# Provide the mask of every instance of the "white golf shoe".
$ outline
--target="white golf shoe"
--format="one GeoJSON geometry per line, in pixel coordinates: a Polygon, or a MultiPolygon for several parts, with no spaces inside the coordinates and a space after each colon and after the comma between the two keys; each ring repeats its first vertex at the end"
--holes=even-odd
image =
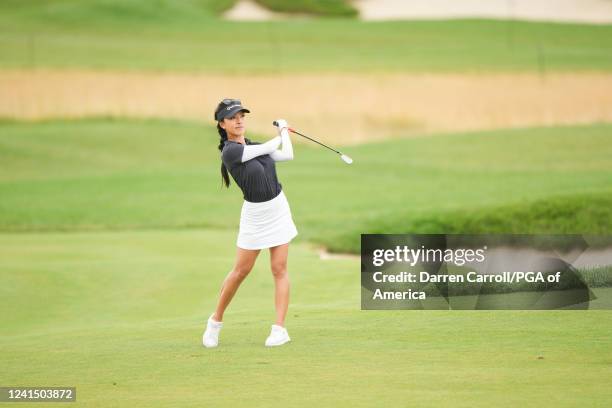
{"type": "Polygon", "coordinates": [[[285,344],[291,340],[285,327],[273,324],[271,328],[271,332],[265,342],[265,346],[279,346],[285,344]]]}
{"type": "Polygon", "coordinates": [[[208,348],[217,347],[218,345],[220,332],[224,322],[218,322],[213,319],[214,312],[209,318],[207,322],[207,327],[203,335],[203,345],[208,348]]]}

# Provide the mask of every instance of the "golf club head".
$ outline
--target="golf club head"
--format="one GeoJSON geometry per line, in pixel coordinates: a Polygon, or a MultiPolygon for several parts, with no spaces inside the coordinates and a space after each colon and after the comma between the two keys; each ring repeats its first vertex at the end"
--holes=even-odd
{"type": "Polygon", "coordinates": [[[353,161],[350,157],[344,154],[341,154],[341,157],[344,162],[348,164],[351,164],[353,161]]]}

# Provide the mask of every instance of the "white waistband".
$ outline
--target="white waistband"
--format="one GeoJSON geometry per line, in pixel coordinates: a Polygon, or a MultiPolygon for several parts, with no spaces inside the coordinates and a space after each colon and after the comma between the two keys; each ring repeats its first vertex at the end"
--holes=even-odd
{"type": "Polygon", "coordinates": [[[244,201],[243,206],[254,207],[266,207],[275,205],[277,201],[281,200],[285,197],[284,192],[282,189],[279,194],[275,197],[267,201],[259,202],[252,202],[245,200],[244,201]]]}

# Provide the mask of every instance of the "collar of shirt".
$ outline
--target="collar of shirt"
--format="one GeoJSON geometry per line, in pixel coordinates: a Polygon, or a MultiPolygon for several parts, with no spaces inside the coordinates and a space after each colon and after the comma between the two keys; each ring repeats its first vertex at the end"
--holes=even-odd
{"type": "MultiPolygon", "coordinates": [[[[237,142],[230,140],[226,140],[225,139],[224,144],[227,144],[229,141],[229,143],[242,144],[242,143],[237,142]]],[[[246,146],[246,141],[245,144],[246,146]]]]}

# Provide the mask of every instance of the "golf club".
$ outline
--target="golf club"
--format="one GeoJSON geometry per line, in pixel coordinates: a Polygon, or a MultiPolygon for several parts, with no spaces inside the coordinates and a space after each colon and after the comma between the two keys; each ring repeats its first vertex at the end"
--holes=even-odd
{"type": "MultiPolygon", "coordinates": [[[[345,163],[350,164],[354,161],[348,156],[322,143],[303,134],[290,127],[289,126],[288,130],[294,133],[304,137],[321,145],[339,154],[341,158],[345,163]]],[[[278,127],[278,125],[277,121],[273,121],[273,125],[277,127],[278,127]]]]}

